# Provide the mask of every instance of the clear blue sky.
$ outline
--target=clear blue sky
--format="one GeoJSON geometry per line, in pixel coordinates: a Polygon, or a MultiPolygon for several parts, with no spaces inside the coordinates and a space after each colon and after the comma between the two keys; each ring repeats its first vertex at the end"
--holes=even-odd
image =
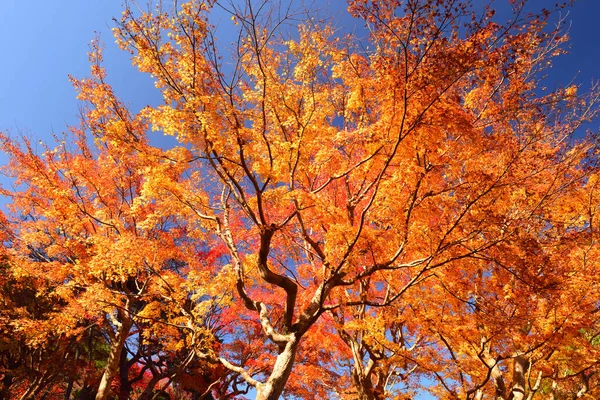
{"type": "MultiPolygon", "coordinates": [[[[91,40],[98,31],[107,46],[105,58],[109,79],[120,96],[135,109],[158,102],[159,97],[154,90],[150,78],[137,72],[129,63],[128,55],[118,50],[114,44],[110,29],[113,25],[112,18],[119,17],[122,9],[120,0],[0,0],[2,4],[0,11],[0,55],[0,130],[15,133],[19,129],[40,139],[46,139],[52,132],[61,133],[67,124],[76,124],[78,109],[75,93],[68,80],[68,74],[78,77],[88,76],[89,67],[86,54],[91,40]]],[[[572,22],[570,33],[572,39],[570,54],[559,58],[551,73],[551,80],[565,83],[578,74],[577,82],[587,84],[594,78],[600,78],[600,31],[598,19],[600,12],[600,0],[579,0],[571,10],[569,18],[572,22]]],[[[554,4],[556,0],[532,0],[532,7],[541,7],[554,4]]],[[[343,0],[331,0],[332,7],[339,9],[342,5],[343,0]]],[[[501,3],[507,0],[496,0],[501,3]]]]}
{"type": "MultiPolygon", "coordinates": [[[[109,81],[126,103],[136,110],[148,104],[155,104],[161,101],[149,77],[139,73],[130,64],[127,54],[119,51],[114,44],[110,29],[113,25],[112,18],[119,17],[122,9],[120,0],[0,0],[0,95],[0,130],[16,134],[20,131],[39,140],[50,140],[52,132],[61,133],[68,124],[77,124],[78,107],[74,91],[67,76],[84,77],[88,75],[89,67],[86,54],[91,40],[98,31],[106,44],[105,61],[109,81]]],[[[559,58],[550,72],[549,86],[556,84],[567,84],[577,74],[576,83],[586,86],[594,79],[600,79],[600,0],[578,0],[570,11],[568,19],[573,23],[570,29],[571,43],[570,54],[559,58]]],[[[531,0],[531,8],[537,8],[552,6],[558,0],[531,0]]],[[[343,7],[342,0],[330,0],[331,7],[337,10],[343,7]]],[[[6,161],[6,157],[0,154],[0,165],[6,161]]],[[[507,0],[496,0],[499,5],[507,0]]]]}

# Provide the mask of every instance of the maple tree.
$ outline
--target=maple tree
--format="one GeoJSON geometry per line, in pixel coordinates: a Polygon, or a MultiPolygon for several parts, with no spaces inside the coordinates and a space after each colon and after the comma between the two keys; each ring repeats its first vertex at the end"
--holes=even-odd
{"type": "MultiPolygon", "coordinates": [[[[189,355],[178,354],[186,341],[202,348],[212,348],[213,336],[192,325],[199,315],[194,307],[202,308],[209,300],[204,299],[193,307],[185,304],[189,297],[197,296],[194,290],[185,288],[203,277],[197,262],[186,262],[187,256],[182,253],[198,251],[181,239],[175,215],[157,215],[151,204],[140,203],[142,172],[148,166],[138,154],[146,147],[144,140],[134,139],[127,145],[110,141],[109,133],[118,126],[126,127],[131,137],[142,136],[145,128],[139,120],[131,118],[102,80],[102,72],[97,63],[94,69],[98,81],[73,81],[82,96],[94,96],[89,103],[103,107],[110,101],[112,109],[99,113],[97,108],[86,110],[85,126],[91,136],[82,128],[73,128],[74,143],[63,142],[57,149],[49,149],[37,156],[28,140],[22,146],[3,136],[4,149],[12,156],[10,168],[16,184],[22,186],[21,190],[8,194],[12,199],[10,207],[15,216],[15,230],[8,232],[6,256],[14,278],[31,277],[39,282],[31,295],[53,303],[53,307],[45,305],[46,315],[24,315],[10,322],[14,331],[25,337],[26,344],[34,349],[47,349],[55,338],[83,341],[99,330],[107,352],[100,371],[90,373],[100,379],[93,391],[98,399],[107,399],[116,376],[121,376],[120,391],[123,398],[129,398],[129,369],[143,360],[143,372],[149,369],[153,376],[148,394],[161,379],[177,375],[192,361],[189,355]],[[124,357],[126,342],[135,333],[141,343],[134,345],[133,362],[124,357]],[[180,361],[171,366],[154,356],[164,349],[170,350],[171,357],[179,357],[180,361]],[[147,326],[144,322],[158,317],[170,327],[147,326]],[[188,331],[183,333],[177,319],[184,312],[188,331]],[[196,279],[186,272],[191,269],[195,270],[196,279]],[[154,350],[148,350],[149,343],[155,343],[154,350]],[[87,142],[92,137],[94,147],[87,142]]],[[[27,399],[36,386],[33,381],[23,396],[27,399]]]]}
{"type": "Polygon", "coordinates": [[[200,398],[238,398],[254,390],[258,399],[276,399],[282,396],[361,399],[410,398],[425,390],[439,398],[508,399],[597,395],[599,297],[597,227],[598,142],[592,134],[576,140],[581,124],[596,117],[600,90],[581,95],[576,86],[543,89],[543,74],[566,40],[559,27],[549,30],[550,11],[525,14],[525,3],[512,1],[513,17],[499,22],[490,6],[479,9],[459,0],[350,0],[348,12],[367,28],[364,37],[340,34],[330,24],[283,7],[277,14],[267,1],[226,4],[198,1],[154,5],[145,11],[128,4],[114,31],[118,46],[130,52],[134,66],[153,77],[164,102],[132,113],[107,85],[100,44],[94,40],[90,55],[91,77],[72,81],[83,104],[81,123],[39,155],[26,138],[16,140],[3,133],[1,146],[12,158],[5,171],[16,180],[14,189],[1,189],[12,200],[3,225],[1,322],[14,339],[0,341],[2,393],[69,397],[75,389],[95,399],[168,396],[200,398]],[[228,56],[220,47],[209,15],[212,7],[224,7],[239,35],[228,56]],[[173,136],[178,143],[168,149],[151,144],[152,130],[173,136]],[[71,360],[79,367],[65,371],[46,368],[58,359],[71,360]],[[25,359],[35,353],[41,366],[27,366],[25,359]]]}

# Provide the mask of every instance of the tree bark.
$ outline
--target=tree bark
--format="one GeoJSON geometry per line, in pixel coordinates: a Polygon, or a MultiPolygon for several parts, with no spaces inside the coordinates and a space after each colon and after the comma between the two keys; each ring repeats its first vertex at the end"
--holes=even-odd
{"type": "Polygon", "coordinates": [[[523,400],[525,397],[526,386],[526,381],[525,377],[529,366],[529,361],[525,357],[521,356],[517,356],[514,360],[513,378],[512,397],[513,400],[523,400]]]}
{"type": "Polygon", "coordinates": [[[369,377],[365,377],[361,372],[356,369],[356,363],[354,370],[353,368],[352,376],[356,390],[357,390],[358,400],[377,400],[373,388],[372,383],[369,377]]]}
{"type": "Polygon", "coordinates": [[[73,378],[69,378],[69,381],[66,389],[65,390],[64,398],[65,400],[69,400],[71,397],[71,395],[73,387],[74,382],[73,378]]]}
{"type": "Polygon", "coordinates": [[[13,375],[6,373],[2,379],[0,381],[0,400],[3,399],[8,399],[14,379],[13,375]]]}
{"type": "Polygon", "coordinates": [[[127,351],[121,351],[119,365],[119,377],[120,383],[119,396],[119,400],[128,400],[130,397],[132,389],[131,383],[129,379],[129,369],[130,365],[127,358],[127,351]]]}
{"type": "Polygon", "coordinates": [[[149,400],[153,398],[154,393],[154,389],[156,385],[161,379],[162,377],[159,375],[153,375],[152,379],[148,383],[142,394],[140,395],[139,400],[149,400]]]}
{"type": "Polygon", "coordinates": [[[281,396],[293,367],[298,345],[298,338],[292,334],[292,338],[288,341],[283,349],[277,357],[274,368],[269,378],[266,383],[261,383],[256,386],[257,394],[256,400],[276,400],[281,396]]]}
{"type": "Polygon", "coordinates": [[[132,321],[130,315],[126,312],[119,310],[118,315],[120,321],[114,321],[117,328],[110,351],[106,367],[102,376],[95,400],[106,400],[111,392],[110,386],[118,371],[122,351],[132,325],[132,321]]]}

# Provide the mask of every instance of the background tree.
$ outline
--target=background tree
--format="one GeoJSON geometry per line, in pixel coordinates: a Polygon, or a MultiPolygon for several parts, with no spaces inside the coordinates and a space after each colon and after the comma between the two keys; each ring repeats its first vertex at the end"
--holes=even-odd
{"type": "MultiPolygon", "coordinates": [[[[97,80],[73,81],[87,107],[82,110],[82,127],[72,129],[73,142],[62,141],[57,148],[37,155],[26,138],[22,145],[2,135],[4,150],[12,156],[6,172],[15,179],[18,190],[3,192],[11,198],[12,220],[5,225],[13,227],[7,240],[6,259],[12,275],[26,277],[34,285],[28,297],[44,299],[46,311],[18,316],[12,323],[17,331],[25,332],[30,345],[48,352],[54,345],[51,338],[84,340],[91,335],[103,342],[109,352],[96,366],[102,369],[91,391],[99,399],[108,399],[114,379],[121,375],[121,397],[128,398],[131,390],[127,377],[138,352],[148,350],[147,342],[159,343],[160,349],[143,354],[147,367],[154,373],[146,392],[151,393],[159,380],[170,378],[190,363],[193,352],[188,346],[211,350],[215,339],[202,324],[202,312],[212,300],[209,289],[198,294],[194,286],[216,274],[202,270],[198,262],[188,264],[186,252],[197,254],[198,250],[182,239],[175,215],[158,215],[150,202],[141,202],[144,169],[151,167],[146,161],[158,158],[162,153],[154,154],[145,137],[146,126],[142,120],[132,118],[103,81],[99,49],[95,48],[92,57],[92,71],[97,80]],[[163,368],[156,366],[157,352],[179,352],[179,362],[163,368]],[[141,336],[141,344],[130,361],[125,353],[127,340],[141,336]],[[112,139],[123,129],[128,133],[124,140],[112,139]],[[147,321],[158,321],[163,325],[148,325],[147,321]]],[[[23,398],[37,397],[40,391],[36,389],[23,398]]],[[[89,352],[96,340],[90,338],[89,352]]]]}

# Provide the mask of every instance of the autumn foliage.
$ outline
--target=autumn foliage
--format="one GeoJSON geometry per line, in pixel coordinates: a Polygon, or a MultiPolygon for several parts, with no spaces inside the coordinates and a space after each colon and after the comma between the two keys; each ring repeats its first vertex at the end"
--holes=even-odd
{"type": "Polygon", "coordinates": [[[27,139],[2,134],[2,148],[11,158],[4,171],[14,182],[1,190],[10,202],[1,220],[0,305],[0,398],[192,399],[275,398],[411,399],[427,393],[441,399],[597,398],[600,394],[600,255],[597,213],[600,202],[599,140],[582,126],[597,115],[600,90],[581,93],[575,85],[545,89],[544,75],[566,40],[556,9],[531,13],[517,0],[497,5],[514,12],[504,21],[491,9],[456,0],[352,0],[347,7],[359,33],[347,34],[317,12],[252,1],[231,4],[197,1],[152,4],[146,11],[129,3],[114,30],[116,41],[140,71],[152,75],[164,101],[137,111],[128,109],[109,84],[102,63],[102,46],[95,40],[90,51],[91,76],[71,79],[82,105],[81,123],[40,150],[27,139]],[[210,14],[217,7],[226,10],[239,39],[229,47],[219,41],[210,14]],[[171,135],[177,144],[159,147],[153,137],[171,135]]]}

